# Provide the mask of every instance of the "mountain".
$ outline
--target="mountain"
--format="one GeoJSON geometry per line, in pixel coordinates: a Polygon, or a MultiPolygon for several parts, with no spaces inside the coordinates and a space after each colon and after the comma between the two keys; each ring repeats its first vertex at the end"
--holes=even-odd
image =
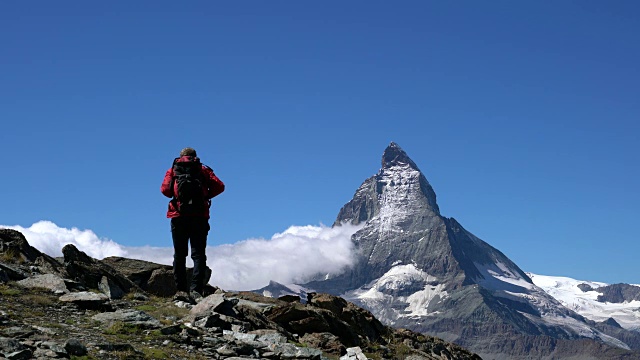
{"type": "Polygon", "coordinates": [[[604,322],[632,331],[640,332],[640,285],[618,284],[611,284],[578,280],[566,277],[548,276],[527,273],[534,283],[559,301],[566,307],[574,311],[588,319],[597,323],[604,322]]]}
{"type": "Polygon", "coordinates": [[[387,324],[443,338],[468,348],[487,359],[575,358],[586,359],[640,358],[640,333],[625,330],[613,323],[596,323],[568,308],[533,282],[530,277],[501,252],[472,234],[454,219],[445,217],[440,214],[434,190],[418,167],[397,144],[391,143],[384,151],[379,172],[362,183],[352,198],[339,212],[334,227],[346,223],[363,226],[352,237],[359,260],[343,274],[322,274],[312,281],[301,286],[308,289],[339,295],[369,310],[379,319],[387,324]]]}

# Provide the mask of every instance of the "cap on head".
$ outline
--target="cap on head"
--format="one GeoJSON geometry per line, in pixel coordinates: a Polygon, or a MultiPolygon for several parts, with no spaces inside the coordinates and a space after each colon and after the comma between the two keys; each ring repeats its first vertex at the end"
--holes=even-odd
{"type": "Polygon", "coordinates": [[[195,157],[197,156],[196,151],[195,149],[188,147],[186,147],[180,151],[180,156],[190,156],[195,157]]]}

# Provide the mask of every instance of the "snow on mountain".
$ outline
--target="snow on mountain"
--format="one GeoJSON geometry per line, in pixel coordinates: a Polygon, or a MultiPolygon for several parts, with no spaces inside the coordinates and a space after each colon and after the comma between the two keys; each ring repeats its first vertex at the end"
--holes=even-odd
{"type": "Polygon", "coordinates": [[[534,284],[559,301],[563,305],[588,319],[598,322],[606,321],[610,318],[614,319],[620,326],[628,330],[632,330],[640,332],[640,301],[626,301],[622,303],[614,303],[598,301],[598,296],[602,294],[598,292],[598,288],[609,285],[601,282],[594,282],[578,280],[566,277],[548,276],[528,273],[529,277],[533,280],[534,284]]]}
{"type": "Polygon", "coordinates": [[[476,280],[478,284],[488,289],[495,290],[503,290],[509,292],[521,288],[529,290],[533,289],[533,284],[523,277],[516,271],[512,270],[506,265],[500,262],[483,264],[474,263],[482,277],[476,280]]]}
{"type": "MultiPolygon", "coordinates": [[[[562,328],[584,337],[599,339],[604,342],[625,349],[630,349],[625,343],[611,336],[605,334],[586,323],[567,310],[567,306],[561,301],[541,287],[522,276],[516,271],[500,261],[495,263],[485,264],[474,263],[481,276],[477,281],[480,286],[493,291],[493,295],[532,306],[539,314],[533,315],[525,312],[521,313],[532,322],[562,328]]],[[[570,309],[583,316],[576,309],[570,309]]]]}
{"type": "Polygon", "coordinates": [[[438,284],[437,278],[420,270],[413,264],[397,264],[379,278],[364,286],[343,294],[345,299],[371,305],[386,304],[385,320],[392,321],[398,318],[407,317],[407,318],[432,315],[436,312],[429,312],[429,305],[432,301],[439,302],[448,297],[444,284],[438,284]]]}
{"type": "Polygon", "coordinates": [[[282,284],[274,281],[270,281],[268,285],[262,288],[257,290],[253,290],[254,292],[262,294],[264,296],[270,297],[277,298],[287,295],[293,295],[300,296],[302,302],[306,302],[307,294],[314,291],[301,286],[296,284],[282,284]]]}

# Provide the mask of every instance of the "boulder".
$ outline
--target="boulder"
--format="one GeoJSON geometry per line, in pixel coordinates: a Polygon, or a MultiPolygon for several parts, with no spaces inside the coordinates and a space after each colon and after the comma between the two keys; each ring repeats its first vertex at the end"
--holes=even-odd
{"type": "MultiPolygon", "coordinates": [[[[120,257],[108,257],[101,260],[102,263],[108,265],[126,277],[142,289],[154,295],[165,297],[170,297],[174,295],[177,290],[173,276],[173,270],[172,266],[159,264],[147,261],[120,257]]],[[[209,281],[212,273],[211,269],[207,266],[205,274],[205,284],[209,281]]],[[[187,268],[187,282],[190,282],[193,271],[193,268],[187,268]]]]}
{"type": "Polygon", "coordinates": [[[65,276],[63,266],[56,259],[41,252],[29,244],[25,237],[21,232],[11,229],[0,229],[0,255],[2,255],[3,261],[6,265],[7,263],[16,264],[32,263],[40,267],[40,272],[55,273],[65,276]]]}
{"type": "Polygon", "coordinates": [[[106,310],[110,309],[109,299],[106,295],[97,293],[89,292],[76,292],[63,295],[59,298],[59,301],[68,303],[72,303],[79,307],[83,309],[101,309],[106,310]]]}
{"type": "Polygon", "coordinates": [[[28,288],[38,288],[47,289],[57,294],[62,294],[69,293],[64,279],[56,275],[52,274],[46,274],[42,275],[36,275],[17,282],[17,284],[23,287],[28,288]]]}
{"type": "Polygon", "coordinates": [[[161,323],[156,319],[142,311],[130,309],[118,310],[114,312],[106,312],[97,314],[92,317],[93,320],[104,322],[115,322],[119,321],[131,325],[139,326],[146,329],[155,329],[161,327],[161,323]]]}
{"type": "Polygon", "coordinates": [[[171,297],[177,292],[177,288],[173,276],[172,267],[167,268],[162,268],[156,269],[152,272],[150,277],[146,283],[142,285],[143,289],[151,294],[158,296],[165,297],[171,297]]]}
{"type": "Polygon", "coordinates": [[[88,351],[86,345],[79,340],[74,338],[70,338],[65,342],[64,347],[68,354],[74,356],[83,356],[87,355],[88,351]]]}
{"type": "Polygon", "coordinates": [[[119,295],[118,289],[125,293],[133,291],[143,291],[140,287],[109,265],[91,257],[79,250],[72,243],[64,246],[62,250],[64,257],[64,264],[67,272],[71,278],[81,283],[88,288],[107,291],[110,295],[114,295],[112,291],[119,295]]]}
{"type": "Polygon", "coordinates": [[[98,284],[98,288],[100,291],[111,299],[121,299],[125,294],[124,292],[113,280],[106,276],[103,276],[101,280],[98,284]]]}
{"type": "Polygon", "coordinates": [[[12,280],[19,280],[26,279],[30,274],[17,266],[4,263],[0,263],[0,272],[3,273],[7,280],[7,281],[12,280]]]}

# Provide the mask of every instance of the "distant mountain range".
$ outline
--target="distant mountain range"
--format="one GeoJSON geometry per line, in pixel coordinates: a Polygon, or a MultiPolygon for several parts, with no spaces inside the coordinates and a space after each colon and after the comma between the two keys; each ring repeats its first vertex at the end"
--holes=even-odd
{"type": "Polygon", "coordinates": [[[537,275],[527,274],[501,252],[475,236],[454,219],[440,215],[434,190],[417,166],[397,144],[391,143],[384,151],[380,171],[362,183],[351,200],[340,210],[334,226],[349,223],[363,226],[352,237],[359,259],[345,272],[338,274],[321,274],[307,283],[290,286],[274,283],[255,292],[276,296],[288,293],[324,292],[341,296],[369,310],[384,323],[433,335],[466,347],[487,359],[625,359],[640,358],[640,310],[640,287],[622,284],[610,285],[537,275]]]}
{"type": "Polygon", "coordinates": [[[547,276],[528,273],[534,284],[541,288],[559,301],[566,307],[574,311],[588,319],[597,322],[605,322],[632,331],[640,332],[640,285],[618,284],[608,284],[600,282],[581,281],[566,277],[547,276]]]}

